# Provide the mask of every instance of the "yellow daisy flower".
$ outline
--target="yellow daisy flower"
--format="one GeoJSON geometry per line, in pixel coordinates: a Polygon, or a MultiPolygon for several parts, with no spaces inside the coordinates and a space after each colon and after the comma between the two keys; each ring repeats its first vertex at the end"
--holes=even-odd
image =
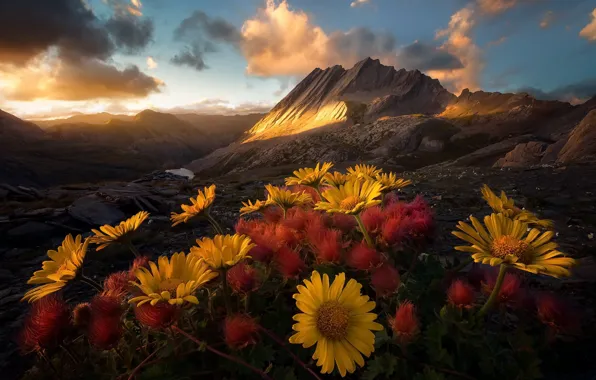
{"type": "Polygon", "coordinates": [[[553,231],[542,232],[534,228],[528,230],[528,224],[521,221],[511,219],[503,214],[494,214],[484,217],[484,227],[475,217],[470,217],[473,226],[460,221],[457,227],[460,231],[452,231],[453,235],[473,245],[469,246],[456,246],[456,250],[472,253],[472,257],[475,262],[497,266],[503,264],[510,265],[522,270],[537,274],[544,274],[556,277],[570,276],[568,268],[574,265],[575,260],[556,250],[557,244],[551,241],[554,235],[553,231]]]}
{"type": "Polygon", "coordinates": [[[303,185],[317,188],[327,173],[333,165],[333,163],[326,162],[322,166],[318,162],[315,168],[304,168],[297,170],[293,172],[294,177],[290,177],[286,178],[285,182],[287,186],[294,185],[303,185]]]}
{"type": "Polygon", "coordinates": [[[348,176],[340,172],[336,171],[332,173],[327,173],[324,178],[324,182],[331,185],[335,187],[338,187],[345,184],[348,180],[348,176]]]}
{"type": "Polygon", "coordinates": [[[201,258],[207,262],[212,269],[218,269],[230,267],[234,265],[245,258],[249,258],[248,253],[255,245],[248,236],[235,234],[236,235],[217,235],[212,239],[207,237],[196,240],[198,247],[191,247],[191,254],[201,258]]]}
{"type": "Polygon", "coordinates": [[[322,366],[321,373],[330,373],[337,367],[342,377],[356,370],[356,364],[360,367],[364,366],[363,355],[369,358],[374,349],[375,336],[373,332],[383,330],[383,326],[375,321],[378,315],[370,312],[376,307],[375,301],[370,301],[368,296],[361,295],[362,285],[352,278],[346,283],[345,273],[337,274],[331,284],[327,273],[321,277],[317,271],[313,271],[310,280],[304,280],[304,285],[297,285],[298,293],[293,295],[297,306],[302,312],[292,316],[297,323],[292,326],[296,333],[289,338],[290,343],[301,344],[306,349],[316,344],[316,348],[312,358],[317,361],[317,366],[322,366]]]}
{"type": "Polygon", "coordinates": [[[75,278],[78,270],[82,266],[86,253],[89,242],[89,239],[82,240],[82,236],[80,235],[73,239],[73,236],[69,234],[64,240],[61,246],[54,250],[50,250],[46,253],[51,260],[42,262],[42,270],[34,272],[33,276],[26,283],[31,284],[40,285],[28,291],[22,299],[30,302],[34,302],[63,288],[67,283],[75,278]]]}
{"type": "Polygon", "coordinates": [[[142,211],[126,220],[121,222],[115,227],[108,225],[100,226],[100,230],[92,229],[92,231],[95,235],[90,238],[90,242],[98,245],[95,251],[99,251],[116,242],[120,243],[125,242],[130,240],[131,236],[149,216],[149,212],[142,211]]]}
{"type": "Polygon", "coordinates": [[[204,261],[197,257],[180,252],[173,254],[170,259],[165,256],[161,256],[158,260],[157,266],[154,262],[149,262],[150,270],[142,266],[133,273],[139,282],[131,282],[144,294],[129,300],[129,303],[135,303],[140,306],[148,302],[154,305],[160,302],[167,302],[173,305],[182,305],[185,301],[194,304],[198,304],[198,299],[193,294],[196,290],[207,282],[218,276],[217,272],[212,271],[204,261]]]}
{"type": "Polygon", "coordinates": [[[382,172],[382,169],[378,169],[375,165],[371,165],[359,164],[361,165],[356,165],[347,169],[349,177],[355,177],[361,179],[372,179],[382,172]]]}
{"type": "Polygon", "coordinates": [[[284,210],[286,210],[292,207],[306,204],[312,202],[312,199],[310,195],[303,192],[293,192],[289,190],[283,189],[270,184],[265,186],[268,194],[268,199],[267,201],[278,206],[284,210]]]}
{"type": "Polygon", "coordinates": [[[271,202],[267,201],[257,200],[253,203],[249,200],[248,199],[248,203],[244,202],[242,202],[243,207],[241,208],[240,209],[240,215],[244,215],[255,212],[260,212],[272,204],[271,202]]]}
{"type": "Polygon", "coordinates": [[[392,172],[388,173],[380,173],[375,176],[376,181],[380,182],[384,187],[384,192],[388,192],[406,187],[412,183],[412,181],[401,178],[397,178],[396,174],[392,172]]]}
{"type": "Polygon", "coordinates": [[[365,209],[380,204],[381,200],[376,198],[380,197],[381,193],[384,188],[382,184],[373,180],[368,180],[364,181],[356,179],[350,179],[343,185],[338,188],[331,188],[323,192],[322,196],[326,201],[321,201],[316,204],[315,210],[324,210],[330,213],[358,214],[365,209]]]}
{"type": "Polygon", "coordinates": [[[213,185],[204,188],[204,191],[198,190],[198,194],[196,198],[190,197],[191,205],[182,204],[181,207],[183,211],[182,213],[171,213],[171,221],[173,222],[172,226],[175,226],[181,223],[186,223],[190,219],[208,212],[216,197],[215,191],[217,186],[213,185]]]}
{"type": "Polygon", "coordinates": [[[506,216],[526,223],[544,228],[551,228],[555,225],[552,220],[540,219],[533,213],[529,211],[521,209],[515,206],[513,199],[507,197],[504,191],[498,196],[485,184],[481,190],[484,199],[493,210],[495,213],[502,213],[506,216]]]}

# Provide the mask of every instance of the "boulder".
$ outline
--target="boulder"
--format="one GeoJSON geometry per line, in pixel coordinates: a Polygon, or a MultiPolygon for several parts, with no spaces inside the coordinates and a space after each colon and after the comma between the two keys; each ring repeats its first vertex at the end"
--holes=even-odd
{"type": "Polygon", "coordinates": [[[114,224],[124,219],[125,219],[125,214],[114,205],[95,195],[90,195],[77,199],[74,203],[68,207],[68,212],[73,218],[91,225],[114,224]]]}
{"type": "Polygon", "coordinates": [[[586,116],[572,131],[566,143],[560,152],[557,161],[564,164],[575,162],[589,161],[596,158],[596,110],[591,110],[586,116]]]}
{"type": "Polygon", "coordinates": [[[548,146],[546,143],[534,141],[529,142],[516,145],[514,149],[507,153],[506,155],[495,162],[494,167],[525,167],[539,164],[548,146]]]}

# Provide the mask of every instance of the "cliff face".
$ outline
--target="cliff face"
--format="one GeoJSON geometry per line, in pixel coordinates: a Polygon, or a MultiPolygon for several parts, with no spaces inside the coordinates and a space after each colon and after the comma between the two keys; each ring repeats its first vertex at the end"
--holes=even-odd
{"type": "Polygon", "coordinates": [[[379,61],[368,58],[359,62],[348,71],[338,65],[323,70],[316,68],[303,80],[262,119],[249,131],[246,141],[251,141],[293,134],[324,126],[346,123],[371,122],[382,116],[396,116],[410,114],[434,114],[442,111],[455,97],[441,86],[439,82],[417,71],[396,70],[392,67],[382,65],[379,61]]]}

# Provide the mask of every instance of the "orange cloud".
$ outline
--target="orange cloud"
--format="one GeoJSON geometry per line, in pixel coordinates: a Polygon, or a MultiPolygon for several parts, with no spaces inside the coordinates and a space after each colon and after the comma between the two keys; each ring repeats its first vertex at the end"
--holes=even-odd
{"type": "Polygon", "coordinates": [[[451,90],[455,92],[460,92],[467,87],[472,91],[479,90],[479,76],[484,66],[480,48],[475,44],[470,35],[475,25],[475,9],[471,6],[467,6],[452,15],[447,28],[436,32],[436,38],[448,38],[440,48],[452,54],[460,60],[463,67],[450,70],[432,70],[427,73],[432,77],[438,79],[451,90]]]}
{"type": "Polygon", "coordinates": [[[355,0],[351,2],[350,6],[353,7],[358,7],[358,6],[366,4],[370,2],[370,0],[355,0]]]}
{"type": "Polygon", "coordinates": [[[539,23],[540,28],[545,29],[549,28],[552,23],[553,23],[555,16],[554,12],[549,10],[544,14],[542,20],[541,18],[540,25],[539,23]]]}
{"type": "Polygon", "coordinates": [[[150,70],[152,70],[158,67],[158,65],[156,61],[155,61],[153,57],[149,56],[146,61],[147,67],[150,70]]]}
{"type": "Polygon", "coordinates": [[[255,17],[244,22],[241,32],[243,38],[240,48],[248,63],[246,70],[248,74],[259,76],[292,75],[305,75],[317,67],[324,68],[338,64],[346,66],[351,66],[358,61],[369,56],[382,59],[394,56],[394,50],[395,40],[390,35],[376,34],[364,28],[355,29],[345,32],[335,32],[329,35],[321,28],[313,23],[307,14],[302,11],[290,9],[286,0],[278,4],[271,0],[267,0],[265,8],[259,10],[255,17]]]}
{"type": "Polygon", "coordinates": [[[580,36],[585,38],[589,40],[590,41],[596,41],[596,8],[592,11],[591,16],[591,22],[582,29],[579,34],[580,36]]]}
{"type": "Polygon", "coordinates": [[[494,15],[499,14],[515,6],[518,0],[478,0],[478,5],[480,6],[480,10],[484,13],[494,15]]]}

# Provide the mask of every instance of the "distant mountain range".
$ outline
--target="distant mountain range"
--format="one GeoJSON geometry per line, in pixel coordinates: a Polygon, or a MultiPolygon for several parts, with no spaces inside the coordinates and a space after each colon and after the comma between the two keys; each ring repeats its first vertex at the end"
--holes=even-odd
{"type": "Polygon", "coordinates": [[[185,114],[178,116],[146,110],[134,116],[114,115],[107,113],[88,115],[76,115],[67,119],[27,122],[0,110],[0,182],[44,186],[76,182],[91,182],[134,178],[149,171],[174,168],[238,139],[264,115],[260,114],[230,116],[185,114]]]}
{"type": "Polygon", "coordinates": [[[414,169],[429,165],[480,166],[495,166],[500,167],[590,161],[596,156],[596,141],[594,119],[596,115],[596,97],[577,107],[564,102],[538,100],[526,93],[508,94],[464,90],[458,97],[448,92],[440,83],[416,70],[409,71],[382,65],[379,61],[367,58],[348,70],[338,66],[314,70],[303,80],[260,121],[236,142],[190,163],[186,167],[196,172],[214,175],[276,165],[301,165],[323,160],[344,161],[361,161],[400,166],[405,169],[414,169]]]}

